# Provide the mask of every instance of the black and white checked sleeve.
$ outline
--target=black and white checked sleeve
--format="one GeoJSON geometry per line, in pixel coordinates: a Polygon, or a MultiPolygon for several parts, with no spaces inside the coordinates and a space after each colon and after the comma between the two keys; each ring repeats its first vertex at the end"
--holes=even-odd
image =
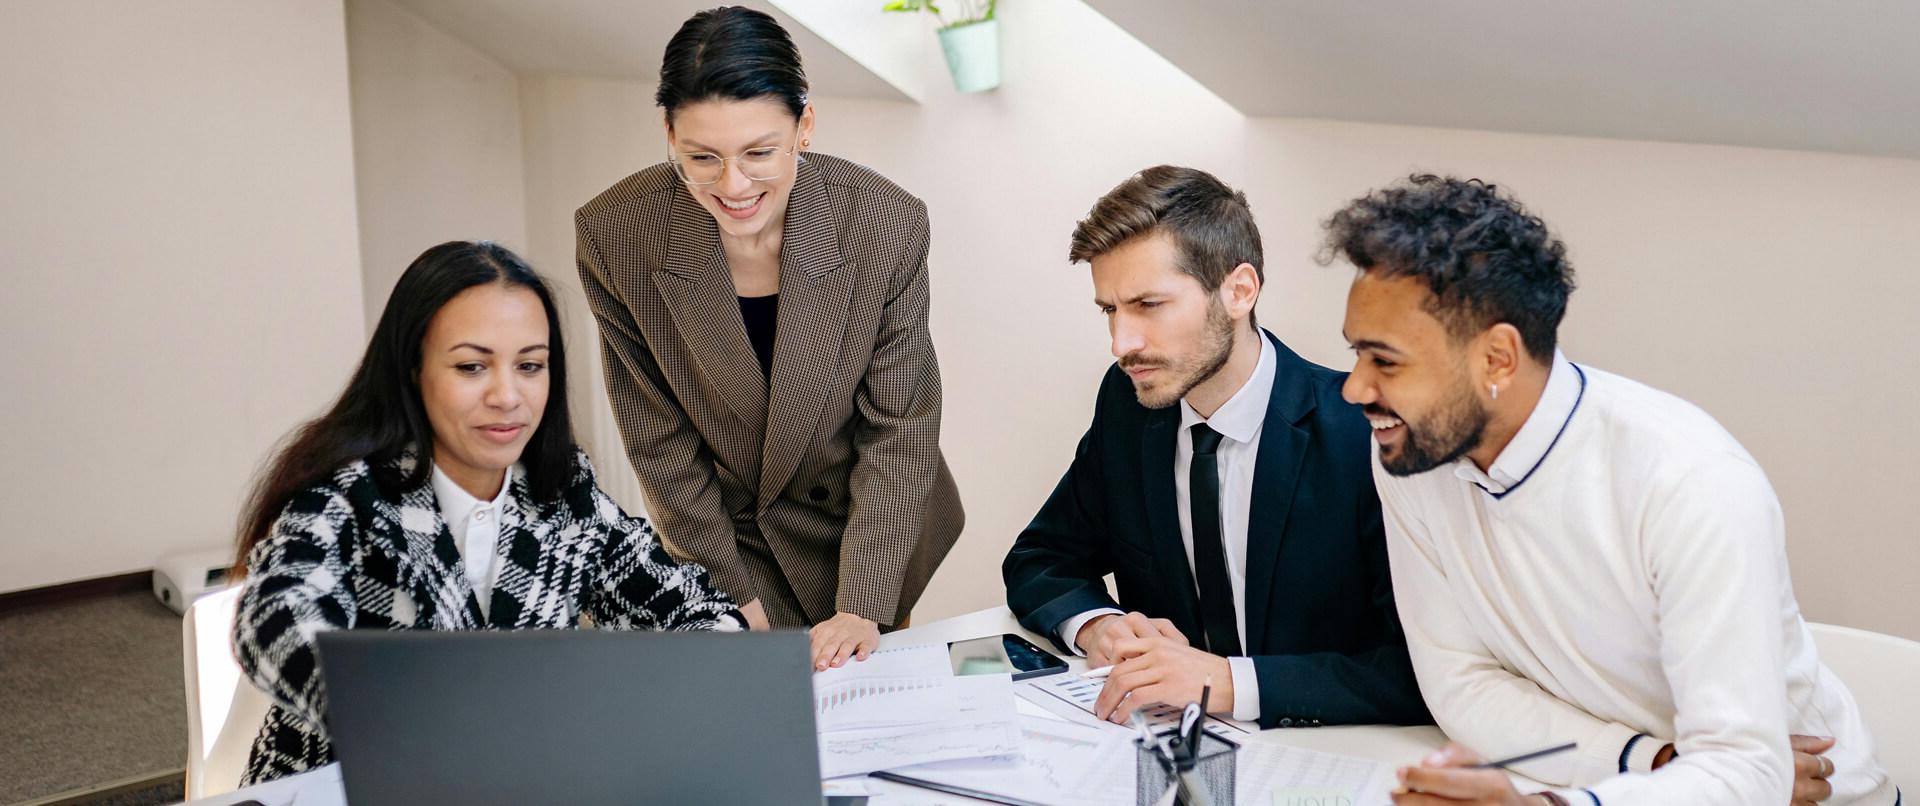
{"type": "Polygon", "coordinates": [[[318,487],[296,494],[266,536],[251,551],[233,628],[233,644],[243,673],[279,705],[314,725],[323,725],[324,695],[314,649],[314,634],[324,630],[352,628],[356,610],[347,549],[357,524],[346,496],[337,489],[318,487]]]}

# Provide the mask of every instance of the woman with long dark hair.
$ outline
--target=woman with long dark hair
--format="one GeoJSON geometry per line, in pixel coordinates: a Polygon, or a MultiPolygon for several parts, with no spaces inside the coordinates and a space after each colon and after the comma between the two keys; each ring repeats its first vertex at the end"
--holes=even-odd
{"type": "Polygon", "coordinates": [[[816,669],[868,655],[883,628],[900,628],[963,527],[963,507],[939,446],[942,386],[928,326],[928,222],[925,204],[878,174],[854,163],[808,150],[816,118],[799,54],[788,34],[770,15],[729,6],[693,15],[667,45],[657,93],[670,150],[667,161],[626,178],[580,209],[576,217],[579,270],[602,336],[608,390],[631,462],[668,546],[706,566],[755,627],[811,627],[816,669]]]}
{"type": "Polygon", "coordinates": [[[252,784],[309,769],[333,759],[324,724],[324,687],[315,662],[312,633],[332,629],[487,629],[572,628],[586,620],[603,629],[738,630],[745,625],[732,600],[709,585],[703,568],[677,563],[664,552],[645,519],[629,517],[596,486],[591,465],[573,442],[568,416],[562,331],[551,295],[543,280],[515,254],[493,243],[447,242],[415,259],[396,284],[359,367],[331,411],[298,429],[260,478],[242,518],[236,564],[245,575],[232,638],[244,673],[274,701],[253,749],[243,784],[252,784]]]}

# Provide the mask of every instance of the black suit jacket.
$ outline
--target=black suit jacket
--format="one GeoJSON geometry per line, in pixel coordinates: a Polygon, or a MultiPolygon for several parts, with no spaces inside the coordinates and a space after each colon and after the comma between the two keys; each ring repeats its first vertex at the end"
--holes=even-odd
{"type": "MultiPolygon", "coordinates": [[[[1419,693],[1393,600],[1380,508],[1371,476],[1370,427],[1358,409],[1340,398],[1345,374],[1309,363],[1263,330],[1278,362],[1256,460],[1247,549],[1246,646],[1258,676],[1263,727],[1366,723],[1425,724],[1432,721],[1419,693]]],[[[1091,427],[1080,442],[1074,461],[1038,514],[1017,539],[1002,566],[1010,607],[1025,628],[1058,640],[1058,628],[1068,618],[1095,608],[1116,607],[1169,619],[1196,645],[1203,636],[1195,587],[1179,531],[1174,474],[1179,407],[1150,410],[1138,403],[1131,380],[1115,365],[1104,378],[1091,427]],[[1110,598],[1102,577],[1114,574],[1120,601],[1110,598]]]]}

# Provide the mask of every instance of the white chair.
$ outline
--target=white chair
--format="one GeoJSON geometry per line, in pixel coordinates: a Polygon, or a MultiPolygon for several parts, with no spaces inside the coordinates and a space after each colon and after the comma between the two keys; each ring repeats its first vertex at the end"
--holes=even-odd
{"type": "Polygon", "coordinates": [[[186,795],[189,800],[234,791],[244,771],[252,744],[265,718],[271,700],[244,678],[234,654],[230,637],[241,587],[235,586],[201,597],[188,608],[183,619],[184,669],[188,723],[188,757],[186,771],[186,795]]]}
{"type": "Polygon", "coordinates": [[[1808,623],[1822,662],[1842,680],[1853,696],[1877,744],[1879,760],[1897,785],[1920,792],[1920,699],[1914,696],[1915,679],[1920,679],[1920,642],[1844,626],[1808,623]]]}

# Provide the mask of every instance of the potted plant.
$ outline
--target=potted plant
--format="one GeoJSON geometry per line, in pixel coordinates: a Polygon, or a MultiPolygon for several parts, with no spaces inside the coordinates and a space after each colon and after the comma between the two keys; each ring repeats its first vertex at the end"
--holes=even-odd
{"type": "Polygon", "coordinates": [[[883,11],[912,13],[924,11],[934,15],[939,24],[938,34],[956,90],[960,92],[976,92],[996,88],[1000,82],[1000,72],[997,23],[995,16],[996,0],[944,0],[949,12],[944,12],[936,0],[892,0],[883,7],[883,11]]]}

